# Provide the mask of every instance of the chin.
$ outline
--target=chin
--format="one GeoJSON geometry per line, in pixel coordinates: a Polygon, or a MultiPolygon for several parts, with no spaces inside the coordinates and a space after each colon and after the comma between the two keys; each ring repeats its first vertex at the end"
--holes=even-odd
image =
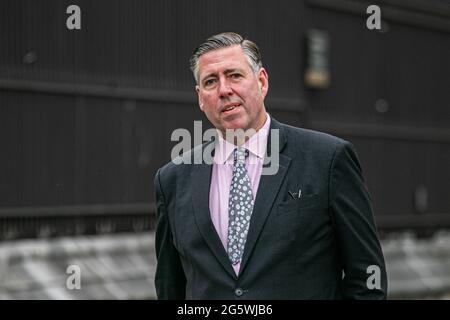
{"type": "Polygon", "coordinates": [[[248,125],[249,125],[247,121],[244,120],[246,119],[235,119],[235,120],[227,122],[224,124],[224,128],[227,129],[231,129],[235,130],[237,129],[241,129],[245,130],[248,129],[248,125]]]}

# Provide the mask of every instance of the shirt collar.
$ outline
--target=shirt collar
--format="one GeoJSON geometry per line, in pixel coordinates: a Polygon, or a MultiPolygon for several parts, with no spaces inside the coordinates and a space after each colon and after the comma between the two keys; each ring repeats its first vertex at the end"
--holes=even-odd
{"type": "MultiPolygon", "coordinates": [[[[267,142],[270,126],[271,119],[267,112],[267,117],[265,122],[263,126],[247,141],[241,146],[248,149],[251,155],[255,156],[260,159],[263,159],[265,155],[267,146],[267,142]]],[[[221,132],[218,131],[218,141],[215,152],[214,157],[214,163],[218,164],[233,163],[233,158],[232,154],[236,146],[223,138],[221,132]]]]}

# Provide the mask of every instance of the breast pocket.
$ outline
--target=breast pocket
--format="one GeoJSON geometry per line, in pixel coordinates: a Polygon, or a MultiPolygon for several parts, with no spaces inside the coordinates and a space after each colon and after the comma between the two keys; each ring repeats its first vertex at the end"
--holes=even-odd
{"type": "Polygon", "coordinates": [[[306,195],[299,198],[290,199],[287,201],[283,202],[279,204],[277,210],[277,214],[280,215],[291,213],[299,212],[303,209],[312,208],[320,205],[320,199],[318,195],[316,194],[312,194],[314,195],[306,195]]]}
{"type": "Polygon", "coordinates": [[[325,207],[326,207],[319,195],[314,194],[312,195],[305,195],[297,199],[290,199],[287,201],[278,204],[274,222],[275,227],[278,233],[277,237],[280,241],[280,245],[287,242],[287,243],[300,245],[310,238],[310,232],[316,228],[319,221],[326,211],[325,207]]]}

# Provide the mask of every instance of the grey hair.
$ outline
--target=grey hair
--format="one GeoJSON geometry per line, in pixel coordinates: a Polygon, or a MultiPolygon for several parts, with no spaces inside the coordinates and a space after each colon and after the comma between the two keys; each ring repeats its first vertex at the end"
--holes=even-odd
{"type": "Polygon", "coordinates": [[[193,73],[196,83],[198,84],[199,59],[201,55],[211,51],[235,45],[240,45],[248,61],[248,62],[254,73],[258,72],[262,66],[262,61],[260,51],[257,45],[253,42],[247,39],[245,39],[239,34],[231,32],[225,32],[210,37],[196,48],[190,59],[190,68],[193,73]]]}

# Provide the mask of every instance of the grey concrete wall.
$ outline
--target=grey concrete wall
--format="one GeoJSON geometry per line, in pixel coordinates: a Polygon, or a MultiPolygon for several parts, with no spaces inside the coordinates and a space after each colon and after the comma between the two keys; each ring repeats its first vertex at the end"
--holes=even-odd
{"type": "MultiPolygon", "coordinates": [[[[40,240],[28,240],[5,242],[0,243],[0,299],[155,299],[154,277],[156,262],[154,247],[154,233],[136,233],[134,234],[119,234],[99,236],[40,240]],[[78,266],[80,271],[80,289],[68,289],[67,280],[73,280],[74,272],[66,272],[70,265],[78,266]]],[[[409,233],[393,234],[381,241],[386,259],[389,282],[389,299],[450,299],[450,232],[441,232],[428,239],[418,239],[409,233]]],[[[73,285],[77,283],[69,281],[73,285]]]]}

